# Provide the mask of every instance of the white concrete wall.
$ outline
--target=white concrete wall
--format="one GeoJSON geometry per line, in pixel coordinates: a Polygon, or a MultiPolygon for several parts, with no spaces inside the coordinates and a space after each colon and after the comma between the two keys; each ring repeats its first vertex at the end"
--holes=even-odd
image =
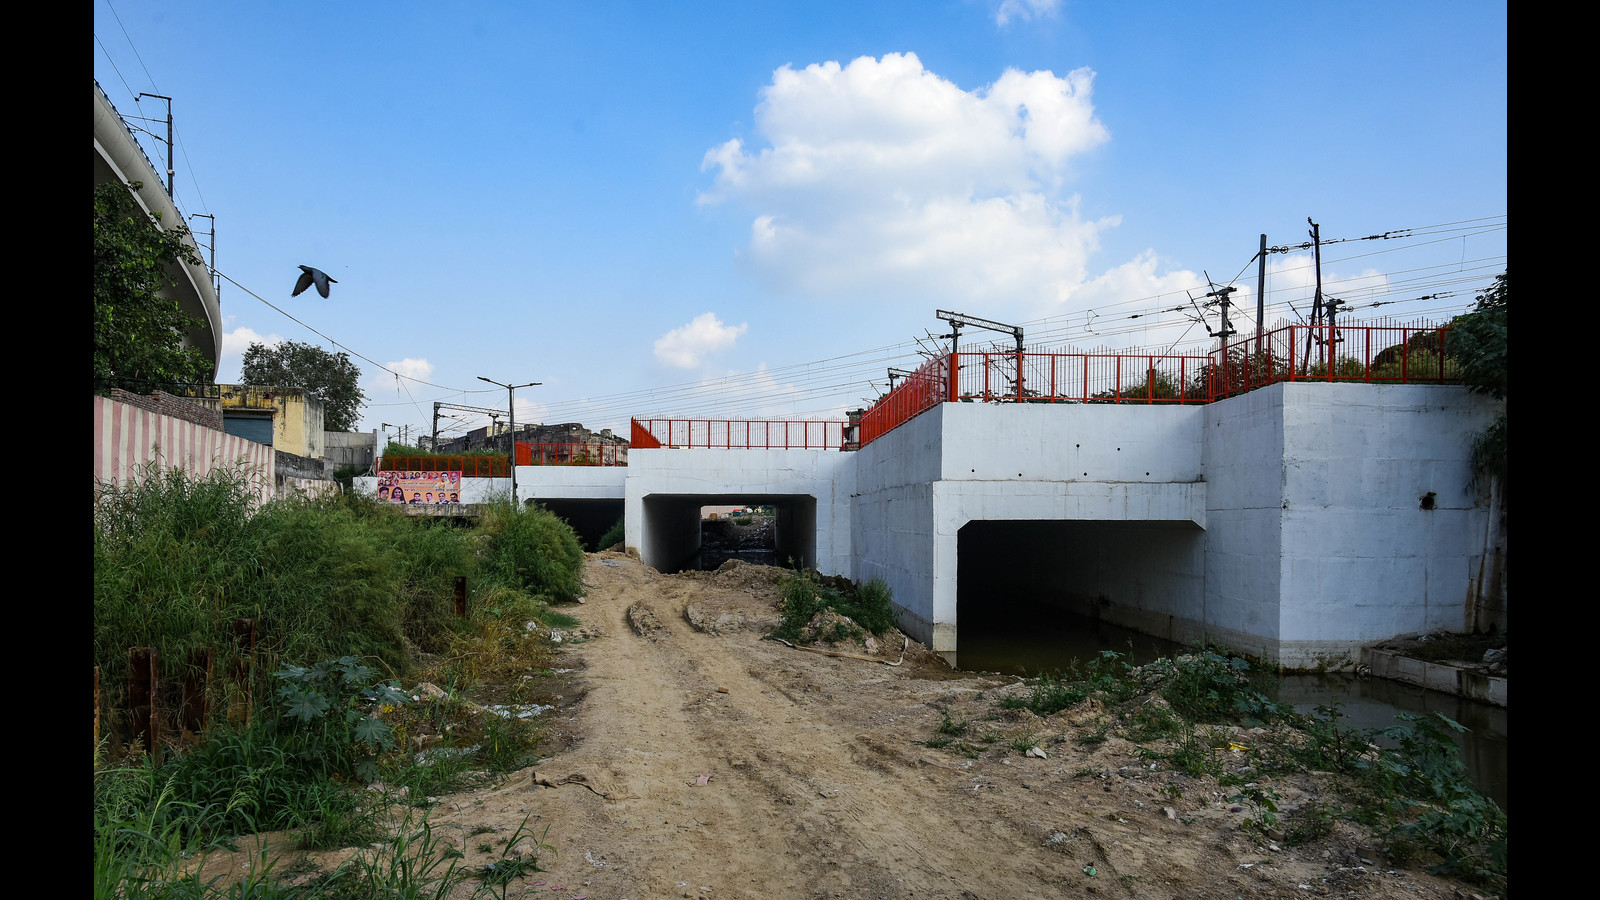
{"type": "Polygon", "coordinates": [[[1492,422],[1501,405],[1458,386],[1293,384],[1277,386],[1283,395],[1282,518],[1279,657],[1286,665],[1353,665],[1352,646],[1404,633],[1439,629],[1464,630],[1470,626],[1471,593],[1489,522],[1486,502],[1468,487],[1473,437],[1492,422]],[[1434,509],[1422,509],[1422,496],[1434,492],[1434,509]]]}
{"type": "Polygon", "coordinates": [[[1284,424],[1283,411],[1283,385],[1274,385],[1206,406],[1202,428],[1204,439],[1202,458],[1207,488],[1207,529],[1205,545],[1204,596],[1201,609],[1189,616],[1178,640],[1208,641],[1258,656],[1275,656],[1279,635],[1284,424]]]}
{"type": "Polygon", "coordinates": [[[524,502],[531,499],[603,499],[620,500],[625,498],[629,468],[625,466],[519,466],[515,468],[519,496],[524,502]]]}
{"type": "Polygon", "coordinates": [[[815,500],[814,518],[799,509],[795,521],[805,528],[809,518],[815,559],[806,562],[826,574],[849,574],[851,563],[850,501],[854,488],[856,468],[852,453],[813,450],[697,449],[631,450],[626,475],[626,546],[637,551],[648,565],[671,566],[681,563],[676,557],[689,540],[688,527],[680,507],[696,509],[693,544],[698,547],[698,507],[729,502],[781,502],[784,497],[809,497],[815,500]],[[648,536],[648,512],[664,516],[662,526],[678,531],[677,537],[648,536]],[[646,499],[671,500],[647,507],[646,499]]]}
{"type": "Polygon", "coordinates": [[[891,587],[897,608],[897,623],[904,632],[930,647],[935,646],[933,502],[933,484],[939,477],[944,415],[953,404],[943,404],[927,411],[853,453],[844,455],[854,458],[856,487],[850,524],[853,559],[851,578],[861,582],[880,577],[891,587]]]}

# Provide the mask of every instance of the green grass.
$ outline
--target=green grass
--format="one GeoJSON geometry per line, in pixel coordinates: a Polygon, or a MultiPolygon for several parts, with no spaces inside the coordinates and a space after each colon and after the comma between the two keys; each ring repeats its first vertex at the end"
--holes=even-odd
{"type": "Polygon", "coordinates": [[[780,612],[783,618],[775,635],[796,643],[860,639],[863,630],[880,636],[894,627],[892,591],[883,579],[873,579],[858,586],[842,578],[821,576],[813,570],[803,570],[785,578],[781,585],[780,612]],[[829,609],[850,618],[860,630],[838,623],[828,634],[810,634],[807,625],[817,613],[829,609]]]}
{"type": "Polygon", "coordinates": [[[549,627],[571,628],[579,621],[549,608],[581,593],[581,551],[571,529],[543,509],[492,508],[474,529],[407,517],[360,497],[257,502],[254,482],[244,472],[219,470],[197,479],[178,471],[152,469],[130,484],[95,491],[93,650],[102,688],[102,743],[96,750],[93,797],[96,897],[292,897],[445,896],[471,874],[436,853],[440,837],[424,819],[390,827],[400,787],[411,804],[527,764],[538,748],[539,730],[521,719],[469,722],[456,695],[414,707],[378,682],[419,671],[420,652],[438,655],[421,675],[456,689],[532,671],[549,671],[549,627]],[[126,753],[130,723],[125,715],[129,648],[154,647],[160,661],[158,706],[171,720],[196,651],[213,650],[209,732],[199,744],[164,758],[126,753]],[[177,872],[186,854],[230,845],[238,835],[289,828],[304,851],[379,844],[296,888],[275,875],[265,856],[245,882],[207,885],[177,872]],[[253,620],[258,638],[252,665],[236,672],[235,622],[253,620]],[[413,760],[410,733],[433,735],[449,751],[424,764],[413,760]],[[228,725],[229,701],[247,693],[254,698],[251,725],[228,725]],[[467,618],[456,617],[452,597],[456,577],[466,576],[471,592],[467,618]],[[391,789],[381,794],[363,788],[376,776],[391,789]]]}

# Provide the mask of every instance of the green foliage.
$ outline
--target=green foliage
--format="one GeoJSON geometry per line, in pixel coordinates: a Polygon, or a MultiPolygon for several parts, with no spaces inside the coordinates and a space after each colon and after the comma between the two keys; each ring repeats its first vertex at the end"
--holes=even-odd
{"type": "MultiPolygon", "coordinates": [[[[1453,319],[1447,347],[1450,353],[1460,361],[1463,381],[1476,392],[1487,394],[1497,399],[1507,399],[1508,387],[1507,275],[1503,273],[1496,277],[1495,285],[1478,296],[1474,310],[1453,319]]],[[[1475,482],[1496,479],[1504,486],[1508,474],[1506,413],[1501,413],[1493,424],[1474,440],[1471,459],[1475,482]]]]}
{"type": "MultiPolygon", "coordinates": [[[[123,710],[129,647],[154,647],[162,663],[163,706],[174,708],[193,653],[211,649],[227,657],[235,651],[234,621],[254,620],[258,636],[255,694],[264,696],[276,689],[270,673],[286,666],[313,666],[320,660],[349,656],[393,676],[406,673],[413,664],[412,647],[435,654],[451,649],[469,627],[521,638],[526,619],[550,617],[546,603],[578,593],[582,554],[569,527],[543,510],[512,517],[509,504],[474,531],[407,517],[369,500],[349,495],[315,500],[285,499],[259,505],[253,477],[240,470],[215,470],[201,479],[179,470],[152,467],[122,485],[98,487],[95,505],[93,629],[95,665],[100,666],[107,710],[123,710]],[[466,576],[474,590],[474,618],[468,623],[454,617],[452,595],[456,576],[466,576]]],[[[220,714],[232,685],[218,687],[209,701],[220,714]]],[[[119,734],[123,724],[113,718],[110,730],[119,734]]]]}
{"type": "Polygon", "coordinates": [[[1010,702],[1027,709],[1040,716],[1048,716],[1081,702],[1088,696],[1088,689],[1083,685],[1067,681],[1058,673],[1047,673],[1031,680],[1026,697],[1006,699],[1010,702]]]}
{"type": "Polygon", "coordinates": [[[129,190],[139,190],[143,184],[110,182],[94,187],[94,247],[93,280],[94,331],[93,376],[97,392],[116,386],[139,392],[173,385],[210,382],[213,365],[199,349],[182,345],[189,330],[206,327],[206,322],[183,311],[178,301],[158,294],[176,283],[172,274],[185,264],[202,265],[192,246],[184,240],[189,231],[182,222],[169,223],[164,230],[138,204],[129,190]]]}
{"type": "Polygon", "coordinates": [[[1300,846],[1322,838],[1331,833],[1336,816],[1335,808],[1329,804],[1318,801],[1312,801],[1287,816],[1284,843],[1288,846],[1300,846]]]}
{"type": "Polygon", "coordinates": [[[625,517],[618,519],[616,523],[607,530],[598,541],[595,550],[605,550],[625,541],[625,517]]]}
{"type": "Polygon", "coordinates": [[[1197,778],[1208,775],[1216,776],[1222,773],[1222,765],[1217,753],[1205,742],[1198,739],[1192,735],[1187,735],[1171,752],[1168,759],[1173,768],[1191,777],[1197,778]]]}
{"type": "Polygon", "coordinates": [[[1466,731],[1462,725],[1438,713],[1429,716],[1403,715],[1399,717],[1410,724],[1387,729],[1383,734],[1398,741],[1398,749],[1383,751],[1369,770],[1371,783],[1386,797],[1390,840],[1414,844],[1438,855],[1441,859],[1434,872],[1463,875],[1493,882],[1507,876],[1507,816],[1495,803],[1474,789],[1449,733],[1466,731]]]}
{"type": "Polygon", "coordinates": [[[874,579],[859,587],[844,579],[823,579],[813,570],[803,570],[785,578],[782,583],[779,607],[782,618],[777,636],[796,643],[807,643],[817,640],[829,641],[855,639],[862,636],[843,623],[836,623],[830,633],[819,635],[807,633],[807,626],[816,614],[829,609],[849,618],[865,630],[881,635],[893,627],[892,591],[883,579],[874,579]]]}
{"type": "Polygon", "coordinates": [[[366,396],[359,384],[361,372],[345,352],[332,353],[314,345],[286,340],[278,345],[251,344],[243,354],[241,384],[295,388],[315,394],[324,405],[324,428],[329,431],[347,432],[355,429],[366,396]]]}
{"type": "Polygon", "coordinates": [[[479,448],[457,452],[443,453],[401,443],[390,439],[382,452],[382,456],[431,458],[480,457],[507,458],[505,449],[489,448],[479,448]]]}
{"type": "Polygon", "coordinates": [[[1228,721],[1236,714],[1236,703],[1249,695],[1249,662],[1239,657],[1226,657],[1209,649],[1168,660],[1162,660],[1147,667],[1164,675],[1161,692],[1176,714],[1193,723],[1228,721]]]}
{"type": "Polygon", "coordinates": [[[1496,277],[1495,284],[1477,297],[1474,311],[1453,318],[1447,344],[1447,351],[1460,361],[1462,380],[1475,391],[1500,399],[1506,399],[1508,378],[1507,275],[1503,273],[1496,277]]]}
{"type": "Polygon", "coordinates": [[[486,560],[489,567],[503,582],[546,602],[572,602],[582,593],[581,570],[583,562],[582,547],[569,525],[544,508],[536,506],[519,511],[509,503],[499,503],[484,511],[479,528],[487,538],[486,560]]]}
{"type": "Polygon", "coordinates": [[[486,717],[477,760],[491,773],[502,774],[518,770],[532,764],[537,758],[536,751],[539,741],[539,735],[535,726],[528,720],[492,714],[486,717]]]}
{"type": "Polygon", "coordinates": [[[409,698],[393,683],[371,683],[375,671],[349,656],[322,662],[309,668],[291,665],[274,674],[280,685],[275,695],[282,706],[280,726],[285,735],[282,745],[306,764],[318,766],[325,775],[354,775],[368,783],[377,776],[377,756],[394,748],[393,734],[386,722],[369,714],[378,707],[403,705],[409,698]]]}
{"type": "Polygon", "coordinates": [[[1248,803],[1254,814],[1243,821],[1242,826],[1245,830],[1262,833],[1275,827],[1277,823],[1278,801],[1283,798],[1276,790],[1253,783],[1248,783],[1241,786],[1241,791],[1228,798],[1229,802],[1238,803],[1248,803]]]}

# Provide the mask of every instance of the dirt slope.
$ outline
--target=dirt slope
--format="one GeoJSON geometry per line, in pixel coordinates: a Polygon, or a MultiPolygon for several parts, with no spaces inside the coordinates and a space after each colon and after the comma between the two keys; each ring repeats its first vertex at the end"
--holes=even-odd
{"type": "MultiPolygon", "coordinates": [[[[567,649],[563,665],[579,667],[588,693],[550,725],[570,746],[497,788],[445,798],[433,821],[509,832],[525,817],[555,850],[543,872],[514,884],[510,895],[604,898],[720,897],[1007,898],[1046,897],[1303,897],[1311,895],[1456,898],[1468,895],[1427,874],[1390,870],[1350,832],[1338,831],[1312,846],[1271,851],[1238,832],[1239,819],[1210,784],[1151,769],[1116,737],[1091,749],[1044,739],[1065,724],[1022,714],[1001,726],[1038,734],[1050,758],[1029,758],[996,743],[977,760],[921,745],[936,733],[944,708],[979,710],[979,694],[1008,690],[1015,679],[954,674],[914,644],[901,667],[801,652],[758,637],[774,615],[771,575],[748,567],[728,573],[663,576],[618,553],[589,558],[587,603],[576,612],[599,638],[567,649]],[[1176,779],[1183,794],[1178,800],[1157,792],[1176,779]]],[[[1303,786],[1279,782],[1287,806],[1304,796],[1303,786]]],[[[473,839],[465,839],[469,862],[478,862],[473,839]]]]}

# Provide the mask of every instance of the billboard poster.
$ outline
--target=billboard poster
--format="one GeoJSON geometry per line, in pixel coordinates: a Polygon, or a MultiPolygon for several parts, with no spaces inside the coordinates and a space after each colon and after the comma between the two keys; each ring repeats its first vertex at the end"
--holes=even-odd
{"type": "Polygon", "coordinates": [[[421,472],[391,471],[379,473],[377,499],[383,502],[413,505],[433,505],[459,503],[462,472],[458,471],[421,472]]]}

